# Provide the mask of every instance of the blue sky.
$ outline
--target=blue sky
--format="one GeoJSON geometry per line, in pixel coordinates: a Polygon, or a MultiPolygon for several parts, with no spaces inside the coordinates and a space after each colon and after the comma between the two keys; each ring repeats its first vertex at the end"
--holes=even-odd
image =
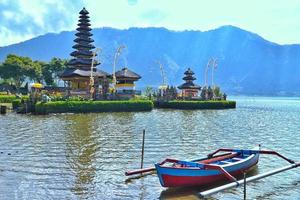
{"type": "Polygon", "coordinates": [[[58,32],[66,30],[75,30],[78,18],[78,13],[83,6],[90,12],[92,28],[106,26],[124,29],[130,27],[164,27],[174,30],[199,30],[204,31],[216,28],[223,25],[233,25],[256,33],[268,40],[281,44],[285,44],[300,43],[300,0],[0,0],[0,46],[3,46],[26,40],[36,36],[51,32],[58,32]]]}

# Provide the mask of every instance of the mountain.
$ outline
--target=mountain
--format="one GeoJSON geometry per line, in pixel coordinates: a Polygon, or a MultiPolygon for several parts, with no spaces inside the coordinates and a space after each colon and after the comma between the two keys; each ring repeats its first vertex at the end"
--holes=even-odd
{"type": "MultiPolygon", "coordinates": [[[[218,58],[218,65],[215,71],[215,83],[221,86],[222,90],[231,94],[262,95],[300,95],[300,45],[280,45],[267,41],[258,35],[233,26],[223,26],[216,29],[203,32],[199,31],[173,31],[163,28],[131,28],[124,30],[109,28],[97,28],[93,30],[95,46],[102,48],[99,59],[103,63],[98,67],[106,71],[111,72],[112,68],[114,53],[119,45],[123,44],[127,46],[123,51],[117,65],[117,70],[126,65],[143,77],[138,83],[139,87],[152,86],[156,87],[161,83],[161,79],[159,65],[154,61],[158,60],[163,64],[165,73],[169,84],[174,85],[179,85],[182,81],[183,74],[187,67],[191,67],[197,78],[196,82],[202,86],[204,82],[204,73],[207,62],[211,57],[218,58]]],[[[4,47],[0,47],[0,61],[4,60],[7,54],[11,53],[24,56],[28,56],[36,60],[48,61],[53,57],[66,58],[70,58],[69,54],[72,50],[73,41],[75,32],[72,31],[68,32],[65,31],[58,34],[49,33],[20,43],[11,45],[4,47]]],[[[211,81],[211,73],[209,72],[208,80],[211,81]]]]}

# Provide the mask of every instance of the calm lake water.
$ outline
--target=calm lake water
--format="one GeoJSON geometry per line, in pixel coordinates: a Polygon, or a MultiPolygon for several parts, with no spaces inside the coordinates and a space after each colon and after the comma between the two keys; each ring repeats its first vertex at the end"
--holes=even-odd
{"type": "MultiPolygon", "coordinates": [[[[160,186],[159,181],[155,174],[135,179],[128,179],[124,176],[124,172],[129,169],[137,169],[140,165],[142,130],[146,128],[145,155],[145,166],[151,166],[167,157],[189,160],[202,157],[220,147],[250,148],[258,144],[267,149],[277,150],[292,159],[300,161],[300,99],[291,98],[234,97],[237,102],[237,108],[228,110],[204,110],[192,111],[170,110],[155,110],[151,112],[127,113],[69,114],[62,114],[42,116],[19,115],[12,113],[0,117],[0,200],[13,199],[198,199],[197,193],[203,189],[199,187],[174,189],[167,189],[160,186]]],[[[252,183],[248,184],[247,192],[248,199],[300,199],[300,169],[295,169],[252,183]]],[[[288,163],[273,156],[261,156],[258,167],[253,170],[252,174],[265,172],[287,164],[288,163]]],[[[237,188],[214,195],[208,199],[243,199],[243,188],[237,188]]]]}

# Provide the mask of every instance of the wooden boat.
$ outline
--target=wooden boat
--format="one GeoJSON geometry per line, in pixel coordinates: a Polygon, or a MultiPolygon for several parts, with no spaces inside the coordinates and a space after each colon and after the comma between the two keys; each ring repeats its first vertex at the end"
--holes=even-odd
{"type": "Polygon", "coordinates": [[[249,169],[258,163],[259,159],[259,151],[255,150],[233,150],[229,153],[219,155],[214,157],[212,156],[218,152],[227,149],[219,149],[219,150],[210,155],[206,158],[189,161],[183,161],[171,159],[167,159],[160,163],[155,164],[156,171],[159,178],[160,182],[163,187],[172,187],[200,185],[207,185],[226,179],[233,181],[237,180],[233,177],[240,174],[249,169]]]}
{"type": "Polygon", "coordinates": [[[233,187],[238,186],[243,182],[240,180],[238,181],[234,176],[247,172],[258,163],[260,154],[264,154],[275,155],[289,162],[291,165],[263,174],[248,178],[244,183],[247,181],[253,181],[291,169],[299,167],[300,163],[296,163],[294,160],[289,159],[275,151],[265,150],[261,150],[259,145],[258,147],[252,150],[232,149],[227,149],[225,148],[219,149],[204,158],[190,161],[185,161],[173,159],[165,159],[163,162],[155,164],[155,167],[143,168],[125,172],[126,176],[156,171],[159,178],[160,182],[163,187],[175,187],[199,185],[209,185],[228,178],[232,183],[213,189],[210,191],[202,192],[201,195],[204,196],[233,187]],[[220,155],[218,152],[227,152],[220,155]]]}

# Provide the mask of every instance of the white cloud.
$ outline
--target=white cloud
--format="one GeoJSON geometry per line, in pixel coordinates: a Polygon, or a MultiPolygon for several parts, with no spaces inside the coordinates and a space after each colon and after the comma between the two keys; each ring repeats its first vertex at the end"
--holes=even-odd
{"type": "Polygon", "coordinates": [[[0,3],[0,46],[4,46],[10,44],[19,42],[28,39],[35,36],[44,34],[50,32],[59,32],[65,30],[70,30],[74,29],[74,23],[77,19],[77,13],[83,6],[81,2],[77,3],[71,0],[58,1],[42,0],[15,0],[8,3],[1,0],[0,3]]]}
{"type": "Polygon", "coordinates": [[[135,26],[140,26],[144,27],[151,26],[164,27],[175,30],[207,30],[229,24],[243,28],[259,34],[272,41],[280,43],[300,43],[300,11],[300,1],[294,0],[276,0],[275,4],[273,0],[250,0],[246,1],[234,0],[228,0],[224,1],[216,0],[139,0],[99,0],[95,1],[89,0],[76,1],[72,0],[0,0],[0,36],[0,46],[22,41],[31,35],[35,36],[49,32],[59,32],[65,30],[75,30],[78,18],[78,13],[84,5],[90,13],[92,26],[93,28],[106,26],[120,28],[127,28],[135,26]],[[4,38],[4,35],[10,39],[4,38]]]}
{"type": "Polygon", "coordinates": [[[5,18],[9,20],[14,18],[15,15],[14,14],[12,11],[3,11],[3,13],[2,13],[4,17],[5,18]]]}
{"type": "Polygon", "coordinates": [[[35,24],[39,26],[39,28],[44,28],[44,22],[45,24],[44,17],[44,16],[47,11],[47,9],[46,4],[43,4],[43,2],[39,0],[33,0],[29,1],[23,0],[19,0],[19,4],[21,13],[21,15],[26,16],[32,19],[35,24]]]}
{"type": "Polygon", "coordinates": [[[0,40],[3,41],[4,45],[5,43],[8,44],[12,44],[16,42],[17,41],[21,41],[25,40],[30,39],[35,36],[31,34],[15,34],[10,30],[4,27],[2,27],[0,33],[0,40]]]}

